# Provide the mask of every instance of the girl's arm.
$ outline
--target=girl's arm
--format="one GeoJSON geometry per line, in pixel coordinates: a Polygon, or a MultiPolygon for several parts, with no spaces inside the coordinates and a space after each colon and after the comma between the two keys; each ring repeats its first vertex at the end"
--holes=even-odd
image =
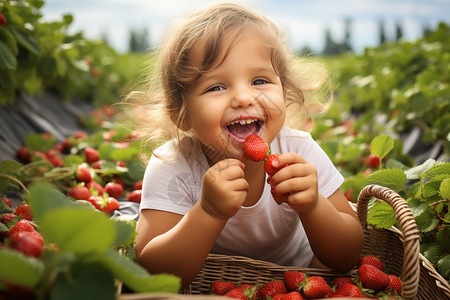
{"type": "Polygon", "coordinates": [[[169,273],[181,277],[183,288],[188,286],[196,276],[210,251],[214,243],[226,222],[213,217],[204,211],[199,202],[184,216],[163,211],[151,210],[143,210],[138,223],[135,249],[138,263],[140,264],[151,273],[155,274],[160,273],[169,273]]]}
{"type": "Polygon", "coordinates": [[[325,265],[333,269],[340,271],[347,271],[356,265],[359,259],[362,247],[363,239],[363,234],[362,227],[358,220],[356,215],[346,199],[340,189],[339,189],[327,199],[322,195],[320,195],[315,208],[306,214],[299,214],[301,220],[313,251],[316,257],[325,265]]]}
{"type": "Polygon", "coordinates": [[[340,190],[335,191],[328,199],[319,193],[317,173],[316,169],[298,154],[294,153],[279,154],[278,159],[274,161],[274,167],[287,165],[274,174],[270,180],[277,194],[277,201],[288,203],[299,215],[315,256],[326,266],[339,271],[345,271],[355,266],[359,259],[363,241],[363,231],[355,213],[340,190]]]}
{"type": "Polygon", "coordinates": [[[138,262],[151,273],[169,273],[181,277],[183,287],[187,287],[196,276],[228,219],[234,215],[240,208],[246,197],[248,185],[244,178],[243,164],[239,161],[230,159],[219,162],[208,170],[204,175],[202,196],[201,200],[188,211],[185,216],[157,210],[143,210],[137,225],[137,234],[135,249],[138,262]]]}

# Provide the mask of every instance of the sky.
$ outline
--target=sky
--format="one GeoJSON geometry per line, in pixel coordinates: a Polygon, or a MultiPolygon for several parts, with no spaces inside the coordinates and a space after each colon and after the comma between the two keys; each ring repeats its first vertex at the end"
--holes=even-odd
{"type": "MultiPolygon", "coordinates": [[[[306,46],[318,54],[323,50],[325,38],[325,30],[329,30],[333,39],[337,42],[342,42],[344,34],[344,26],[346,18],[351,21],[350,26],[351,34],[350,39],[351,45],[356,52],[362,52],[364,48],[376,46],[379,40],[379,25],[381,21],[385,24],[387,40],[394,39],[396,23],[402,27],[404,39],[412,41],[422,36],[423,27],[435,28],[439,22],[445,22],[450,24],[450,0],[309,0],[234,0],[235,3],[242,3],[255,9],[266,15],[287,33],[291,47],[298,50],[306,46]]],[[[45,21],[59,21],[65,13],[74,15],[74,21],[69,28],[71,32],[82,32],[86,38],[91,39],[106,37],[110,45],[120,52],[127,52],[130,36],[130,30],[141,30],[145,28],[148,32],[151,46],[157,46],[166,29],[167,25],[191,11],[208,4],[222,1],[198,0],[45,0],[45,4],[41,10],[45,21]]]]}

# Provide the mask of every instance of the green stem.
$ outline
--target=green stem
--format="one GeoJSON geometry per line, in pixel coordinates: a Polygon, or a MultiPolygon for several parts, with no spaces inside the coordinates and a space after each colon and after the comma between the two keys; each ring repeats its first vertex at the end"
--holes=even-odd
{"type": "Polygon", "coordinates": [[[14,177],[6,174],[0,174],[0,177],[4,177],[9,179],[15,182],[20,185],[25,192],[26,190],[26,193],[29,193],[29,191],[26,187],[21,181],[14,177]]]}

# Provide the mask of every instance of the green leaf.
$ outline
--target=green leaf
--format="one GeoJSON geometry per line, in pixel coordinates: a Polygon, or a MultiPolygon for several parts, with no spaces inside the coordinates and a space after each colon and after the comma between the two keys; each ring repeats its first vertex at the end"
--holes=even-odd
{"type": "Polygon", "coordinates": [[[418,230],[421,232],[429,232],[435,229],[439,224],[439,219],[435,218],[431,211],[429,210],[430,209],[426,210],[421,214],[415,217],[415,222],[416,220],[418,230]]]}
{"type": "Polygon", "coordinates": [[[439,261],[437,263],[437,269],[440,274],[445,278],[448,280],[450,276],[450,254],[449,254],[439,259],[439,261]]]}
{"type": "Polygon", "coordinates": [[[116,237],[114,242],[113,245],[117,247],[118,246],[124,246],[128,244],[133,244],[137,233],[135,230],[136,226],[136,221],[134,220],[127,221],[118,219],[116,218],[112,218],[111,220],[116,228],[116,237]]]}
{"type": "Polygon", "coordinates": [[[145,170],[143,165],[142,162],[138,161],[131,161],[127,163],[127,166],[128,170],[127,175],[131,180],[136,182],[143,178],[144,172],[145,170]]]}
{"type": "Polygon", "coordinates": [[[3,40],[8,47],[11,51],[14,56],[17,56],[18,52],[18,49],[16,40],[13,35],[9,30],[4,27],[0,27],[0,40],[3,40]]]}
{"type": "Polygon", "coordinates": [[[382,186],[387,187],[399,192],[405,189],[406,176],[404,171],[400,169],[384,169],[371,173],[368,177],[369,181],[373,184],[377,184],[382,186]]]}
{"type": "Polygon", "coordinates": [[[439,175],[450,175],[450,163],[446,162],[446,163],[439,162],[435,162],[432,167],[428,170],[426,171],[424,175],[427,177],[431,177],[439,175]]]}
{"type": "Polygon", "coordinates": [[[11,30],[12,34],[13,33],[17,40],[19,44],[20,44],[25,48],[36,55],[40,55],[41,52],[41,48],[39,44],[33,35],[27,33],[23,33],[13,28],[11,30]]]}
{"type": "Polygon", "coordinates": [[[445,199],[449,199],[450,201],[450,178],[446,178],[448,179],[443,180],[441,184],[439,190],[439,194],[445,199]]]}
{"type": "Polygon", "coordinates": [[[67,155],[63,158],[64,165],[69,166],[77,166],[84,162],[84,158],[79,155],[71,154],[67,155]]]}
{"type": "Polygon", "coordinates": [[[24,140],[25,141],[25,145],[30,149],[28,150],[46,151],[50,149],[54,146],[55,142],[53,139],[49,139],[39,134],[31,133],[26,136],[24,140]]]}
{"type": "Polygon", "coordinates": [[[51,291],[51,295],[50,299],[56,300],[58,299],[75,300],[84,299],[88,300],[109,299],[116,299],[116,290],[114,284],[114,279],[109,271],[102,265],[98,263],[84,263],[80,261],[76,261],[67,272],[61,272],[57,278],[54,286],[51,291]]]}
{"type": "Polygon", "coordinates": [[[417,198],[414,198],[408,201],[408,206],[409,206],[414,217],[418,216],[425,212],[427,209],[428,211],[428,205],[424,202],[417,198]]]}
{"type": "Polygon", "coordinates": [[[442,255],[442,251],[438,245],[434,245],[434,246],[427,247],[429,248],[423,252],[423,255],[434,265],[436,265],[439,259],[442,255]]]}
{"type": "Polygon", "coordinates": [[[439,245],[444,251],[449,252],[450,252],[450,226],[443,226],[441,230],[438,231],[437,236],[437,241],[439,245]]]}
{"type": "Polygon", "coordinates": [[[118,147],[113,143],[104,143],[100,145],[98,149],[99,153],[101,159],[106,160],[112,160],[112,156],[111,155],[113,151],[118,149],[118,147]]]}
{"type": "Polygon", "coordinates": [[[429,170],[439,164],[441,164],[432,159],[429,159],[420,165],[410,169],[406,171],[405,172],[407,179],[418,179],[429,170]]]}
{"type": "Polygon", "coordinates": [[[120,255],[115,251],[111,250],[97,257],[91,257],[89,258],[95,261],[99,261],[113,273],[115,278],[122,280],[125,285],[134,291],[140,293],[149,292],[174,293],[178,292],[181,286],[180,278],[172,275],[166,274],[151,275],[142,267],[128,258],[120,255]]]}
{"type": "Polygon", "coordinates": [[[374,204],[369,210],[367,218],[367,222],[372,225],[379,228],[388,228],[392,226],[396,223],[396,218],[395,213],[392,207],[387,203],[383,201],[379,201],[374,204]]]}
{"type": "Polygon", "coordinates": [[[388,135],[378,135],[372,140],[370,148],[370,152],[374,155],[378,157],[379,157],[381,161],[394,147],[394,141],[392,137],[388,135]]]}
{"type": "Polygon", "coordinates": [[[8,190],[10,182],[13,181],[10,178],[6,177],[0,176],[0,193],[6,192],[8,190]]]}
{"type": "Polygon", "coordinates": [[[136,148],[128,147],[130,148],[121,149],[117,149],[111,152],[111,158],[116,161],[128,161],[134,159],[140,152],[140,150],[136,148]]]}
{"type": "Polygon", "coordinates": [[[440,180],[431,180],[423,184],[423,189],[422,193],[423,197],[427,198],[431,197],[435,195],[439,192],[439,189],[441,182],[440,180]]]}
{"type": "Polygon", "coordinates": [[[16,161],[12,160],[5,160],[0,163],[0,172],[3,173],[9,173],[14,172],[21,168],[22,168],[23,165],[20,163],[16,161]]]}
{"type": "Polygon", "coordinates": [[[4,280],[30,288],[34,288],[40,280],[44,270],[44,265],[41,261],[33,257],[26,256],[21,253],[17,251],[6,248],[2,248],[0,251],[0,278],[4,280]]]}
{"type": "MultiPolygon", "coordinates": [[[[10,213],[14,211],[7,205],[5,201],[1,201],[0,199],[0,215],[6,213],[10,213]]],[[[1,180],[1,176],[0,178],[1,180]]]]}
{"type": "Polygon", "coordinates": [[[48,241],[56,243],[61,250],[83,254],[88,253],[102,253],[111,247],[116,237],[115,225],[101,212],[96,211],[89,208],[81,207],[61,208],[47,212],[42,218],[40,224],[40,229],[48,241]]]}
{"type": "Polygon", "coordinates": [[[17,65],[17,61],[16,58],[11,50],[4,42],[0,40],[0,69],[3,69],[16,70],[17,65]]]}
{"type": "Polygon", "coordinates": [[[76,207],[80,207],[81,205],[71,199],[55,189],[55,187],[45,182],[39,182],[30,186],[29,191],[28,198],[33,210],[33,217],[39,222],[50,212],[57,209],[64,208],[76,207]]]}

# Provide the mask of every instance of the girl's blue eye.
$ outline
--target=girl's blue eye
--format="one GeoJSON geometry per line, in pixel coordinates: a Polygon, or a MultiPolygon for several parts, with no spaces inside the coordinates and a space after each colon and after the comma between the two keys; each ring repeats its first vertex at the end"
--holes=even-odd
{"type": "Polygon", "coordinates": [[[267,83],[268,83],[268,81],[263,79],[257,79],[255,80],[254,80],[252,84],[255,85],[261,85],[267,83]]]}
{"type": "Polygon", "coordinates": [[[220,91],[224,89],[222,86],[214,86],[210,88],[206,91],[209,92],[220,91]]]}

